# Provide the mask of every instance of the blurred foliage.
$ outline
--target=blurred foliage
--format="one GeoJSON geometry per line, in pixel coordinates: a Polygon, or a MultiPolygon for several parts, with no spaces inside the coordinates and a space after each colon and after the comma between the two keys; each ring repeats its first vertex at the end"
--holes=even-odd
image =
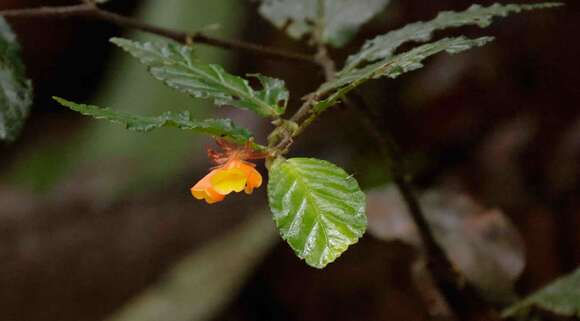
{"type": "Polygon", "coordinates": [[[223,235],[218,237],[176,264],[158,283],[144,292],[114,314],[108,321],[181,321],[194,320],[199,321],[212,320],[232,298],[278,238],[275,230],[267,211],[261,209],[239,226],[223,235]]]}
{"type": "Polygon", "coordinates": [[[286,28],[287,33],[293,37],[299,39],[307,35],[321,38],[323,42],[339,47],[343,46],[355,36],[360,26],[385,9],[391,0],[324,0],[320,1],[304,0],[263,0],[259,10],[261,14],[279,28],[286,28]]]}
{"type": "Polygon", "coordinates": [[[32,102],[32,85],[30,80],[26,78],[25,71],[25,67],[21,59],[20,45],[15,34],[3,17],[0,17],[0,140],[11,142],[17,138],[29,113],[32,102]]]}
{"type": "MultiPolygon", "coordinates": [[[[435,237],[449,255],[450,259],[470,282],[476,286],[488,300],[501,303],[510,303],[516,299],[514,284],[524,270],[525,262],[525,248],[520,234],[504,213],[497,209],[487,209],[467,195],[439,188],[425,192],[420,195],[420,202],[435,237]]],[[[386,241],[401,241],[414,247],[423,256],[421,260],[426,260],[423,246],[418,233],[403,199],[392,184],[368,191],[367,196],[368,200],[369,234],[386,241]]]]}
{"type": "Polygon", "coordinates": [[[506,309],[503,313],[503,317],[511,317],[517,315],[526,315],[534,308],[539,308],[560,315],[580,318],[580,269],[577,270],[567,275],[560,277],[552,283],[521,301],[506,309]]]}

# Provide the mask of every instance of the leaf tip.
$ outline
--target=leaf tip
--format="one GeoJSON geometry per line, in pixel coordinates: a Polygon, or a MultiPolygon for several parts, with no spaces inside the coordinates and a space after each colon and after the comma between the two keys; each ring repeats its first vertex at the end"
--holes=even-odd
{"type": "Polygon", "coordinates": [[[109,39],[109,41],[119,47],[123,48],[131,43],[131,40],[120,37],[113,37],[109,39]]]}
{"type": "Polygon", "coordinates": [[[51,98],[57,102],[62,105],[65,105],[70,102],[65,99],[57,96],[52,96],[51,98]]]}

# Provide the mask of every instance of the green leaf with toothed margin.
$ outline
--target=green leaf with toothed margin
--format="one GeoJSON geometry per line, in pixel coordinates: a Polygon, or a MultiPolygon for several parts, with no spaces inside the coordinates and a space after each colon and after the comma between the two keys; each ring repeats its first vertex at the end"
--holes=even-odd
{"type": "Polygon", "coordinates": [[[222,137],[230,140],[238,144],[244,144],[251,140],[251,135],[246,129],[235,126],[231,120],[227,119],[215,119],[195,120],[191,119],[189,112],[174,113],[168,112],[156,117],[140,116],[117,111],[107,108],[103,108],[91,105],[79,104],[57,97],[52,97],[62,105],[87,116],[90,116],[96,119],[103,119],[111,122],[125,125],[128,130],[140,132],[148,132],[154,129],[165,127],[172,127],[184,130],[189,130],[210,135],[216,137],[222,137]]]}
{"type": "Polygon", "coordinates": [[[351,55],[348,59],[345,67],[337,73],[334,79],[321,85],[315,95],[318,101],[314,103],[313,112],[319,113],[339,102],[349,92],[369,80],[384,77],[395,78],[403,74],[423,67],[422,63],[426,58],[441,52],[458,53],[468,49],[481,46],[494,39],[490,37],[483,37],[475,39],[470,39],[465,37],[445,38],[434,42],[421,45],[403,53],[395,54],[396,49],[407,42],[425,42],[430,41],[435,31],[452,27],[458,27],[466,25],[477,25],[483,28],[490,25],[494,17],[504,17],[508,14],[531,10],[557,7],[563,5],[559,3],[544,3],[538,4],[517,5],[513,4],[503,5],[497,4],[486,7],[474,5],[464,12],[442,12],[434,19],[428,22],[417,22],[367,41],[358,53],[351,55]]]}
{"type": "Polygon", "coordinates": [[[367,224],[367,220],[365,212],[366,204],[365,195],[361,190],[356,180],[339,167],[329,162],[311,158],[295,158],[289,159],[277,158],[270,168],[270,176],[268,186],[268,198],[275,222],[283,239],[287,241],[298,257],[305,260],[308,265],[317,268],[322,268],[335,260],[364,234],[367,224]]]}
{"type": "Polygon", "coordinates": [[[439,13],[435,19],[427,22],[418,22],[409,24],[402,28],[376,37],[366,42],[359,52],[350,56],[347,60],[345,68],[340,72],[344,73],[358,66],[362,63],[367,63],[385,59],[392,57],[396,49],[402,45],[409,42],[425,42],[430,41],[435,31],[444,29],[469,25],[476,25],[481,28],[485,28],[491,25],[494,17],[506,17],[510,14],[539,9],[553,8],[564,5],[559,3],[522,4],[523,5],[514,4],[509,4],[503,5],[498,3],[485,7],[478,5],[473,5],[463,12],[446,11],[439,13]]]}
{"type": "Polygon", "coordinates": [[[162,81],[168,86],[197,98],[211,98],[218,105],[228,105],[244,109],[251,110],[264,117],[277,117],[284,113],[289,97],[289,93],[285,86],[284,81],[261,75],[250,75],[258,80],[262,88],[258,90],[252,88],[247,79],[228,73],[219,65],[202,63],[194,57],[192,48],[172,42],[162,43],[138,42],[120,38],[112,38],[111,42],[117,45],[135,57],[148,67],[150,73],[157,79],[162,81]]]}
{"type": "Polygon", "coordinates": [[[382,60],[359,69],[356,68],[340,74],[334,79],[321,85],[317,91],[316,96],[325,98],[318,101],[314,106],[314,112],[319,113],[339,102],[342,97],[369,80],[387,77],[394,79],[405,73],[419,69],[423,67],[423,61],[433,55],[444,52],[452,54],[456,54],[472,48],[483,46],[494,39],[491,37],[484,37],[473,39],[462,37],[455,38],[445,38],[435,42],[422,45],[404,53],[399,54],[391,58],[382,60]]]}

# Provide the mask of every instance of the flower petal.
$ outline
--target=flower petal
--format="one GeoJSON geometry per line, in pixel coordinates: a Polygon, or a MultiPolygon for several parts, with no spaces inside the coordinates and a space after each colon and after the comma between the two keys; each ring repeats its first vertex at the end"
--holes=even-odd
{"type": "Polygon", "coordinates": [[[220,194],[214,190],[211,183],[211,179],[216,173],[215,169],[208,174],[204,177],[190,189],[192,196],[200,200],[205,200],[208,204],[212,204],[223,200],[225,195],[220,194]]]}
{"type": "Polygon", "coordinates": [[[218,194],[217,192],[213,192],[210,190],[194,190],[192,187],[191,191],[192,195],[197,199],[201,200],[205,200],[208,204],[212,204],[223,200],[224,199],[224,195],[218,194]]]}
{"type": "Polygon", "coordinates": [[[212,176],[210,180],[212,186],[219,194],[226,195],[232,192],[239,192],[243,190],[246,184],[247,180],[247,175],[242,169],[238,168],[231,168],[227,169],[217,169],[215,175],[212,176]]]}
{"type": "Polygon", "coordinates": [[[262,175],[254,168],[255,164],[244,161],[238,158],[232,158],[224,164],[214,169],[199,181],[196,185],[191,188],[191,195],[197,199],[204,199],[209,205],[223,200],[225,196],[233,192],[241,192],[243,189],[247,194],[251,194],[255,188],[260,187],[262,183],[262,175]]]}
{"type": "Polygon", "coordinates": [[[250,194],[252,193],[254,188],[257,188],[261,186],[262,182],[262,177],[261,175],[255,168],[251,167],[250,169],[250,173],[247,179],[247,181],[245,191],[246,194],[250,194]]]}

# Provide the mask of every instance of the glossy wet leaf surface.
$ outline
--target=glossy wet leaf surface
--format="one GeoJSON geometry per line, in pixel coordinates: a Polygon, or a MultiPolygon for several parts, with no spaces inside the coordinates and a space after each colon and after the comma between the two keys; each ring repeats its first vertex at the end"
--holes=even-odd
{"type": "Polygon", "coordinates": [[[283,239],[287,241],[295,252],[297,256],[305,260],[307,264],[317,268],[322,268],[335,260],[352,244],[356,243],[365,231],[367,223],[365,212],[365,195],[360,189],[356,180],[342,169],[332,163],[318,159],[306,158],[294,158],[286,160],[277,159],[271,167],[268,188],[269,203],[277,226],[283,239]]]}

